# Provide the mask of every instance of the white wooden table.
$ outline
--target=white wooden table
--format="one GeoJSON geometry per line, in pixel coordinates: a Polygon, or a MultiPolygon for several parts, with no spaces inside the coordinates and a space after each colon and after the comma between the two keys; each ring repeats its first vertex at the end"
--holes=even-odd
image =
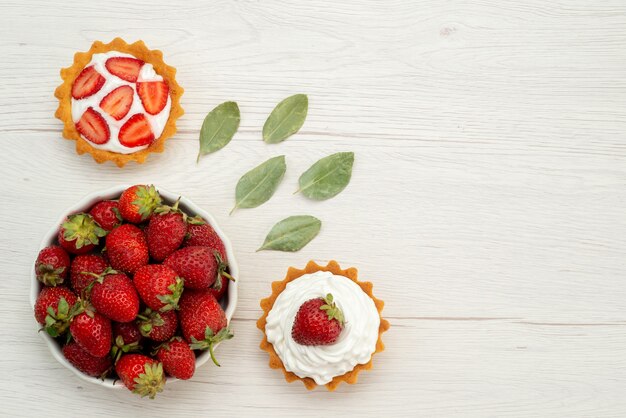
{"type": "Polygon", "coordinates": [[[622,417],[626,415],[626,3],[622,1],[374,1],[187,1],[179,8],[161,0],[60,2],[4,0],[0,3],[0,183],[4,201],[0,208],[1,293],[0,312],[0,416],[302,416],[484,416],[622,417]],[[154,402],[85,383],[57,364],[38,335],[28,302],[29,274],[41,237],[64,209],[89,192],[117,184],[150,182],[189,197],[212,213],[233,242],[241,270],[239,307],[233,322],[236,338],[218,348],[222,367],[204,366],[190,382],[172,384],[154,402]],[[258,349],[259,299],[269,294],[271,281],[282,278],[288,266],[303,266],[309,258],[324,262],[332,258],[360,269],[361,277],[373,281],[375,293],[387,303],[384,313],[393,325],[384,338],[387,348],[357,386],[308,392],[299,384],[287,384],[280,373],[267,367],[267,355],[258,349]],[[186,90],[179,132],[164,152],[140,166],[97,165],[87,156],[76,156],[72,142],[62,140],[53,91],[60,82],[59,69],[72,63],[73,52],[88,49],[93,40],[108,41],[118,35],[129,41],[140,39],[164,52],[167,63],[178,68],[178,80],[186,90]],[[357,153],[352,183],[333,200],[315,203],[293,194],[299,174],[319,157],[348,149],[357,153]],[[228,216],[239,176],[266,158],[285,153],[289,172],[274,198],[265,205],[228,216]],[[322,233],[300,253],[254,252],[273,223],[291,214],[313,214],[324,221],[322,233]],[[242,112],[241,129],[228,147],[195,163],[199,128],[206,113],[225,100],[237,100],[242,112]],[[260,131],[267,114],[281,98],[300,92],[310,95],[309,115],[302,132],[280,145],[264,145],[260,131]]]}

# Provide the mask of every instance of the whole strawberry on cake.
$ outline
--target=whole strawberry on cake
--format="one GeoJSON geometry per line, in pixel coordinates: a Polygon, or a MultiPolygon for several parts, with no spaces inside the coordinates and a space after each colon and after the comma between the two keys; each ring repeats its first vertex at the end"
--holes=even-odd
{"type": "Polygon", "coordinates": [[[61,70],[62,83],[54,92],[60,103],[55,115],[64,123],[63,137],[76,141],[77,154],[90,153],[98,163],[112,161],[121,167],[131,160],[142,164],[151,152],[163,152],[165,140],[176,133],[176,120],[184,113],[179,103],[183,90],[175,80],[176,69],[164,63],[161,51],[148,49],[141,40],[129,45],[118,37],[108,44],[95,41],[89,51],[75,53],[73,65],[61,70]]]}
{"type": "Polygon", "coordinates": [[[389,328],[389,323],[380,316],[384,303],[372,295],[372,283],[358,281],[356,268],[343,269],[333,260],[326,266],[319,266],[311,260],[303,270],[289,268],[285,280],[272,283],[273,295],[260,301],[264,313],[257,323],[257,327],[263,331],[264,337],[260,347],[270,355],[270,367],[281,369],[287,381],[301,380],[309,390],[322,385],[333,392],[341,382],[356,383],[359,371],[371,368],[373,355],[385,349],[380,335],[389,328]]]}

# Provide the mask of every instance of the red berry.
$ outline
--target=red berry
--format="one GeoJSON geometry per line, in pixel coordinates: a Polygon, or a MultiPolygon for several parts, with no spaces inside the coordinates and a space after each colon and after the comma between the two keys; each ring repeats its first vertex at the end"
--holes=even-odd
{"type": "Polygon", "coordinates": [[[35,270],[37,279],[47,286],[56,286],[63,283],[68,274],[70,267],[70,260],[69,256],[65,250],[58,246],[50,246],[41,250],[39,253],[35,263],[35,270]]]}
{"type": "Polygon", "coordinates": [[[118,87],[105,96],[100,103],[99,107],[116,120],[120,120],[124,118],[131,108],[133,100],[134,94],[133,88],[127,85],[118,87]]]}
{"type": "Polygon", "coordinates": [[[139,113],[130,117],[120,129],[118,137],[121,144],[127,147],[137,147],[151,144],[154,141],[155,137],[152,131],[148,120],[144,114],[139,113]]]}
{"type": "Polygon", "coordinates": [[[175,271],[169,267],[164,265],[146,265],[136,271],[133,280],[135,286],[143,302],[151,309],[157,311],[164,311],[178,308],[178,302],[183,290],[183,281],[177,276],[175,271]]]}
{"type": "Polygon", "coordinates": [[[187,230],[187,225],[184,214],[178,210],[178,200],[173,207],[165,206],[161,206],[157,208],[151,218],[146,231],[148,245],[150,254],[153,259],[160,262],[179,248],[184,240],[187,230]]]}
{"type": "Polygon", "coordinates": [[[141,68],[144,63],[143,61],[135,58],[127,57],[112,57],[107,60],[105,64],[106,69],[112,74],[126,81],[133,83],[137,81],[141,68]]]}
{"type": "Polygon", "coordinates": [[[124,344],[140,343],[142,339],[142,336],[136,323],[134,322],[129,322],[123,323],[115,322],[112,324],[113,330],[113,335],[114,339],[121,337],[124,344]]]}
{"type": "Polygon", "coordinates": [[[111,354],[115,362],[118,361],[122,354],[130,352],[136,352],[142,349],[141,343],[143,338],[136,323],[137,322],[129,322],[123,323],[113,322],[113,345],[111,350],[111,354]]]}
{"type": "Polygon", "coordinates": [[[152,400],[157,393],[161,392],[166,381],[163,371],[163,367],[161,363],[151,358],[141,354],[127,354],[122,356],[115,366],[116,372],[126,387],[133,392],[138,394],[143,397],[148,395],[152,400]]]}
{"type": "Polygon", "coordinates": [[[177,250],[164,260],[164,264],[172,268],[178,275],[184,279],[185,288],[196,289],[205,289],[214,284],[217,278],[220,276],[232,277],[226,272],[227,267],[227,263],[223,262],[218,252],[207,247],[193,246],[195,247],[187,247],[177,250]]]}
{"type": "Polygon", "coordinates": [[[110,231],[119,225],[120,225],[122,220],[118,208],[118,202],[110,200],[104,200],[95,204],[91,209],[89,213],[96,222],[105,230],[110,231]]]}
{"type": "Polygon", "coordinates": [[[114,229],[107,235],[106,242],[107,255],[110,263],[113,268],[130,274],[134,273],[140,267],[147,264],[149,260],[148,247],[144,234],[137,226],[130,224],[124,224],[114,229]]]}
{"type": "Polygon", "coordinates": [[[195,371],[195,355],[194,353],[186,342],[179,338],[176,338],[171,341],[163,344],[159,348],[156,355],[159,361],[161,361],[165,370],[169,375],[182,380],[186,380],[191,378],[195,371]]]}
{"type": "Polygon", "coordinates": [[[186,239],[183,244],[184,247],[195,246],[205,246],[218,251],[220,254],[223,260],[227,261],[227,257],[224,244],[219,236],[211,226],[199,217],[189,218],[189,224],[187,230],[186,239]]]}
{"type": "Polygon", "coordinates": [[[96,279],[93,274],[99,275],[104,272],[108,265],[102,256],[91,254],[86,254],[84,255],[79,255],[75,257],[71,265],[70,272],[70,281],[72,287],[76,293],[81,294],[89,284],[96,279]]]}
{"type": "Polygon", "coordinates": [[[169,91],[169,87],[165,81],[152,81],[148,82],[137,82],[137,92],[147,113],[154,115],[160,113],[165,107],[167,102],[169,91]]]}
{"type": "Polygon", "coordinates": [[[148,308],[145,312],[139,315],[139,328],[142,335],[154,341],[161,342],[169,340],[175,335],[178,325],[178,319],[175,311],[155,312],[148,308]]]}
{"type": "Polygon", "coordinates": [[[67,329],[71,319],[72,309],[78,300],[74,293],[64,286],[58,286],[56,287],[44,287],[38,296],[35,305],[34,311],[37,322],[43,325],[45,329],[51,336],[56,337],[64,333],[67,329]]]}
{"type": "Polygon", "coordinates": [[[97,377],[104,377],[112,367],[112,361],[110,356],[99,357],[95,357],[90,354],[75,342],[71,342],[63,347],[62,351],[67,360],[75,367],[82,372],[90,376],[97,377]]]}
{"type": "Polygon", "coordinates": [[[113,321],[122,322],[128,322],[135,319],[139,311],[139,298],[132,281],[123,273],[119,273],[113,270],[109,270],[104,272],[94,284],[90,294],[90,300],[96,310],[100,313],[113,321]]]}
{"type": "Polygon", "coordinates": [[[110,320],[97,312],[85,311],[74,317],[70,326],[70,331],[72,336],[77,343],[91,355],[97,357],[103,357],[108,354],[111,347],[112,337],[112,329],[110,320]]]}
{"type": "Polygon", "coordinates": [[[84,254],[89,252],[95,248],[99,243],[99,238],[106,236],[106,231],[99,226],[90,215],[83,213],[78,214],[70,215],[62,225],[59,231],[58,238],[59,244],[67,251],[73,254],[84,254]]]}
{"type": "Polygon", "coordinates": [[[133,223],[139,223],[149,219],[155,209],[161,205],[161,198],[154,186],[150,185],[136,185],[127,189],[121,194],[118,205],[119,211],[122,218],[127,221],[133,223]]]}
{"type": "Polygon", "coordinates": [[[227,327],[227,320],[224,311],[213,295],[207,290],[185,290],[180,300],[180,323],[184,338],[190,343],[192,349],[209,349],[212,358],[215,364],[219,366],[213,352],[214,345],[221,341],[232,338],[233,335],[227,327]]]}
{"type": "Polygon", "coordinates": [[[85,67],[74,81],[71,94],[73,98],[78,100],[92,95],[101,89],[106,80],[101,74],[97,72],[93,66],[85,67]]]}
{"type": "Polygon", "coordinates": [[[219,281],[216,281],[209,289],[209,290],[218,301],[221,300],[221,299],[228,290],[229,283],[229,279],[225,276],[222,275],[219,281]]]}
{"type": "Polygon", "coordinates": [[[308,300],[301,305],[296,315],[292,328],[292,338],[298,343],[302,345],[329,345],[335,343],[343,328],[343,324],[344,320],[342,311],[335,305],[332,295],[328,294],[325,298],[319,298],[308,300]]]}
{"type": "Polygon", "coordinates": [[[95,144],[104,144],[108,142],[110,138],[110,130],[107,123],[100,113],[99,113],[90,106],[83,114],[75,126],[78,132],[86,139],[95,144]]]}

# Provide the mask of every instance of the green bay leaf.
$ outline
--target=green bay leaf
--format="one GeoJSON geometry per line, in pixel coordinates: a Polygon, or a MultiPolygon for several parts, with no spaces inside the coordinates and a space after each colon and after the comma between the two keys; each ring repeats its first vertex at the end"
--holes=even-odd
{"type": "Polygon", "coordinates": [[[263,127],[263,140],[267,143],[273,144],[281,142],[298,131],[302,126],[306,118],[308,109],[308,97],[304,94],[296,94],[285,99],[278,104],[273,110],[267,119],[263,127]]]}
{"type": "Polygon", "coordinates": [[[203,122],[200,132],[200,148],[197,160],[198,162],[202,155],[212,153],[221,149],[229,143],[238,129],[240,121],[240,112],[237,103],[230,101],[220,104],[208,113],[203,122]]]}
{"type": "Polygon", "coordinates": [[[348,184],[351,178],[354,156],[354,152],[339,152],[323,158],[319,160],[300,176],[299,181],[299,189],[296,193],[301,192],[307,197],[314,200],[325,200],[335,196],[343,190],[348,184]]]}
{"type": "Polygon", "coordinates": [[[313,216],[307,215],[301,215],[297,216],[292,216],[282,220],[272,227],[263,244],[257,251],[266,250],[271,250],[291,252],[299,251],[314,238],[319,232],[321,228],[321,221],[313,216]]]}
{"type": "Polygon", "coordinates": [[[270,159],[249,171],[241,177],[236,186],[236,203],[230,214],[237,208],[254,208],[264,203],[271,198],[284,176],[286,169],[285,156],[281,155],[270,159]]]}

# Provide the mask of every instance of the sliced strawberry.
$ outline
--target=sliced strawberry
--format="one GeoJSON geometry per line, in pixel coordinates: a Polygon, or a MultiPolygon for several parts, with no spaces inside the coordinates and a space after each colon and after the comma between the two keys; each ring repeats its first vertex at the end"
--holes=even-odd
{"type": "Polygon", "coordinates": [[[120,120],[126,116],[130,109],[133,101],[133,88],[127,85],[125,85],[115,89],[102,99],[100,103],[100,108],[106,112],[112,117],[117,120],[120,120]]]}
{"type": "Polygon", "coordinates": [[[150,114],[155,115],[161,112],[166,105],[169,91],[169,87],[165,81],[153,81],[149,82],[141,82],[137,83],[137,91],[145,109],[150,114]]]}
{"type": "Polygon", "coordinates": [[[109,141],[110,137],[110,130],[104,118],[90,106],[84,113],[76,124],[76,128],[81,135],[90,141],[96,144],[103,144],[109,141]]]}
{"type": "Polygon", "coordinates": [[[136,82],[140,72],[140,70],[144,63],[143,61],[135,58],[123,57],[114,57],[108,59],[105,64],[108,71],[112,74],[126,81],[132,82],[136,82]]]}
{"type": "Polygon", "coordinates": [[[119,140],[122,145],[129,147],[136,147],[150,144],[155,138],[151,130],[148,120],[144,114],[139,113],[132,116],[121,128],[119,134],[119,140]]]}
{"type": "Polygon", "coordinates": [[[93,66],[85,67],[75,80],[72,89],[72,97],[75,99],[81,99],[92,95],[99,91],[105,83],[105,79],[101,74],[97,72],[93,66]]]}

